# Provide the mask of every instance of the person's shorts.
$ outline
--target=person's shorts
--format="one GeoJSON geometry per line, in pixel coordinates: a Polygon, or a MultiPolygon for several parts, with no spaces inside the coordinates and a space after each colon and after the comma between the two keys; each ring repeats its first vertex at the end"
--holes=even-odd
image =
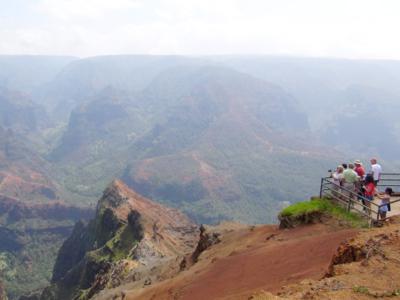
{"type": "Polygon", "coordinates": [[[383,205],[379,207],[379,211],[384,212],[388,212],[389,211],[388,206],[388,204],[384,205],[383,205]]]}
{"type": "Polygon", "coordinates": [[[365,196],[366,199],[371,202],[372,200],[373,202],[373,196],[365,196]]]}

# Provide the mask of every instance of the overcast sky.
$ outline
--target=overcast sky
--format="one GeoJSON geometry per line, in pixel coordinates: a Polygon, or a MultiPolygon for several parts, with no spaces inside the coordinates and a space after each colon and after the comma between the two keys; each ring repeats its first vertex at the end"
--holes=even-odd
{"type": "Polygon", "coordinates": [[[314,56],[327,56],[357,58],[377,58],[400,59],[400,0],[395,0],[0,0],[0,54],[48,54],[84,56],[111,54],[266,54],[314,56]]]}

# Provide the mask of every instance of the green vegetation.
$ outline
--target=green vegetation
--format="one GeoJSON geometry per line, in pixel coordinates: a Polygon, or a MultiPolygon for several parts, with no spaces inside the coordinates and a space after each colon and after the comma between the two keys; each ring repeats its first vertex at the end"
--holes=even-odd
{"type": "Polygon", "coordinates": [[[127,258],[132,248],[136,246],[137,242],[134,237],[134,233],[129,225],[126,225],[119,229],[115,236],[111,240],[106,243],[106,247],[111,250],[112,254],[112,260],[117,261],[122,259],[127,258]]]}
{"type": "Polygon", "coordinates": [[[369,289],[367,287],[363,286],[356,286],[352,288],[354,289],[353,290],[354,292],[368,295],[369,293],[369,289]]]}
{"type": "Polygon", "coordinates": [[[395,297],[396,297],[400,296],[400,289],[396,289],[387,291],[371,291],[368,287],[362,286],[354,286],[353,288],[353,292],[362,294],[375,298],[395,297]]]}
{"type": "Polygon", "coordinates": [[[0,236],[0,277],[5,287],[10,300],[18,299],[21,295],[25,295],[43,288],[47,286],[52,276],[53,267],[58,251],[64,240],[69,235],[74,223],[74,219],[63,216],[59,218],[42,218],[38,216],[31,209],[30,214],[24,215],[24,210],[20,208],[14,215],[3,211],[1,216],[2,224],[0,224],[0,228],[7,228],[0,236]],[[15,216],[24,216],[19,219],[12,216],[15,216]]]}
{"type": "Polygon", "coordinates": [[[106,261],[111,262],[120,260],[128,257],[132,249],[137,243],[131,228],[129,225],[125,225],[119,228],[113,237],[105,243],[105,245],[99,249],[89,252],[90,258],[97,262],[104,262],[106,261]]]}
{"type": "Polygon", "coordinates": [[[10,299],[18,299],[19,296],[47,286],[52,274],[53,266],[58,250],[65,236],[48,232],[40,232],[42,233],[31,234],[29,242],[22,251],[16,253],[6,252],[0,252],[0,273],[10,299]]]}
{"type": "Polygon", "coordinates": [[[325,214],[330,215],[340,220],[348,222],[352,227],[363,228],[368,227],[368,223],[366,219],[359,215],[355,213],[346,211],[346,209],[338,205],[327,199],[315,199],[308,201],[298,202],[283,209],[280,214],[281,217],[295,217],[319,212],[325,214]]]}

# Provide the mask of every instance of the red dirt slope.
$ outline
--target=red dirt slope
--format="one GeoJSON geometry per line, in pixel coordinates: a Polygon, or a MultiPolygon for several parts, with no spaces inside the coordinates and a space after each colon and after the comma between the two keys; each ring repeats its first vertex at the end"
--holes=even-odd
{"type": "Polygon", "coordinates": [[[198,262],[187,270],[182,272],[174,278],[137,291],[123,291],[127,299],[185,299],[189,300],[204,299],[247,299],[255,292],[261,290],[276,292],[284,285],[299,282],[305,278],[314,279],[321,279],[327,272],[332,258],[340,243],[356,235],[357,230],[332,228],[330,225],[316,224],[289,230],[280,230],[275,226],[248,227],[237,230],[226,230],[222,233],[221,242],[202,253],[198,262]]]}

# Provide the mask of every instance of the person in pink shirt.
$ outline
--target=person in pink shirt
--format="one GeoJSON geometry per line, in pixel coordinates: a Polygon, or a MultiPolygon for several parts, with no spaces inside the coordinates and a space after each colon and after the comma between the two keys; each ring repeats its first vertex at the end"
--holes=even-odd
{"type": "Polygon", "coordinates": [[[359,179],[355,185],[358,195],[361,196],[363,195],[362,189],[362,185],[365,174],[365,170],[360,160],[356,160],[354,163],[355,167],[354,171],[356,172],[359,178],[359,179]]]}
{"type": "MultiPolygon", "coordinates": [[[[371,203],[374,199],[374,197],[376,193],[376,187],[375,185],[373,176],[370,174],[368,174],[365,179],[364,187],[365,193],[364,191],[364,195],[367,200],[367,201],[363,203],[368,209],[368,213],[371,213],[370,209],[371,205],[371,203]]],[[[366,210],[365,208],[364,206],[364,210],[366,210]]]]}

